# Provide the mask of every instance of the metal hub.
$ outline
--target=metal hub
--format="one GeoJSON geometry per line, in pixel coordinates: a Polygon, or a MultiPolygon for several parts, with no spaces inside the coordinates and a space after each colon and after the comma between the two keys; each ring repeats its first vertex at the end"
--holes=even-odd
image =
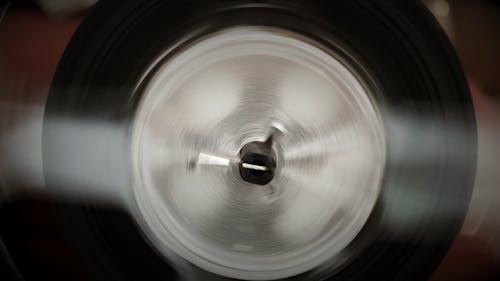
{"type": "Polygon", "coordinates": [[[275,159],[276,155],[271,146],[271,142],[251,142],[247,144],[241,149],[240,153],[241,160],[239,166],[239,171],[241,176],[244,181],[260,185],[266,185],[273,179],[276,168],[276,161],[275,159]]]}
{"type": "Polygon", "coordinates": [[[224,276],[241,279],[266,280],[285,278],[308,271],[333,259],[355,238],[367,220],[378,197],[385,161],[385,143],[382,122],[366,88],[334,53],[326,52],[326,48],[297,34],[274,28],[242,27],[218,32],[196,41],[158,67],[146,86],[137,113],[133,129],[132,155],[135,184],[134,191],[143,229],[155,247],[171,260],[181,257],[206,270],[224,276]]]}

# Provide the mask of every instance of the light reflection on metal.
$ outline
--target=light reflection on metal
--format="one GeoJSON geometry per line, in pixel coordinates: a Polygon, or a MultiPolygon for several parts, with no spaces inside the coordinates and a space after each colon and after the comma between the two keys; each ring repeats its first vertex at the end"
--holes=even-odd
{"type": "MultiPolygon", "coordinates": [[[[385,147],[384,132],[379,115],[363,85],[333,54],[326,53],[314,43],[292,33],[277,29],[248,27],[231,29],[211,35],[197,42],[161,66],[148,83],[134,123],[132,153],[136,180],[134,190],[144,229],[151,240],[165,255],[172,257],[172,252],[209,271],[235,278],[267,280],[288,277],[311,269],[334,257],[352,241],[366,221],[377,199],[385,163],[385,147]],[[254,142],[269,147],[269,160],[276,163],[271,181],[263,186],[243,180],[237,166],[243,146],[254,142]],[[192,170],[194,158],[198,168],[192,170]],[[207,166],[221,167],[213,170],[207,166]]],[[[270,168],[257,162],[241,164],[254,170],[256,176],[270,168]]]]}

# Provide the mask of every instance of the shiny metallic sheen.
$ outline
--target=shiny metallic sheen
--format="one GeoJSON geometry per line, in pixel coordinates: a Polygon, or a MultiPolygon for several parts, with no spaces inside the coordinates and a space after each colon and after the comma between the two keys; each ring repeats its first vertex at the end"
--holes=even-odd
{"type": "Polygon", "coordinates": [[[259,280],[284,278],[308,271],[332,259],[353,240],[367,220],[378,197],[385,164],[385,142],[382,122],[366,88],[346,66],[332,53],[328,53],[317,44],[299,35],[278,29],[258,27],[241,27],[221,31],[202,38],[162,64],[147,83],[134,123],[132,148],[136,203],[142,216],[144,231],[159,250],[171,258],[173,252],[207,271],[234,278],[259,280]],[[271,137],[276,164],[273,180],[264,186],[243,181],[238,171],[240,148],[251,142],[264,142],[271,137]]]}

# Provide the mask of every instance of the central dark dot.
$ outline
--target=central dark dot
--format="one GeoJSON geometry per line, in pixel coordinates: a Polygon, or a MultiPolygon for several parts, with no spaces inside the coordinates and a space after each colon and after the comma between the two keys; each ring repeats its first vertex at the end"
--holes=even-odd
{"type": "Polygon", "coordinates": [[[261,142],[252,142],[245,145],[240,152],[240,157],[241,161],[239,167],[239,171],[242,179],[250,183],[261,185],[264,185],[268,183],[273,179],[276,166],[275,155],[273,150],[268,143],[261,142]]]}

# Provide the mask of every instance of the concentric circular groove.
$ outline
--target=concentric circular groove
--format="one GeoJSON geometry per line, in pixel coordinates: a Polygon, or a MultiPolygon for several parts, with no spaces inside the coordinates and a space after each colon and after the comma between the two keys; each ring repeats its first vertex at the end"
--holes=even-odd
{"type": "Polygon", "coordinates": [[[135,183],[134,190],[146,233],[157,247],[168,257],[174,253],[207,270],[225,276],[243,279],[275,279],[288,277],[307,271],[333,258],[353,240],[367,220],[378,196],[385,164],[385,149],[384,130],[375,106],[362,82],[330,52],[299,35],[278,29],[258,27],[240,27],[214,33],[192,44],[162,64],[148,81],[134,122],[132,150],[135,183]],[[276,135],[270,146],[274,154],[273,178],[266,184],[256,184],[242,178],[240,167],[242,163],[240,152],[247,143],[268,141],[272,134],[276,135]]]}

